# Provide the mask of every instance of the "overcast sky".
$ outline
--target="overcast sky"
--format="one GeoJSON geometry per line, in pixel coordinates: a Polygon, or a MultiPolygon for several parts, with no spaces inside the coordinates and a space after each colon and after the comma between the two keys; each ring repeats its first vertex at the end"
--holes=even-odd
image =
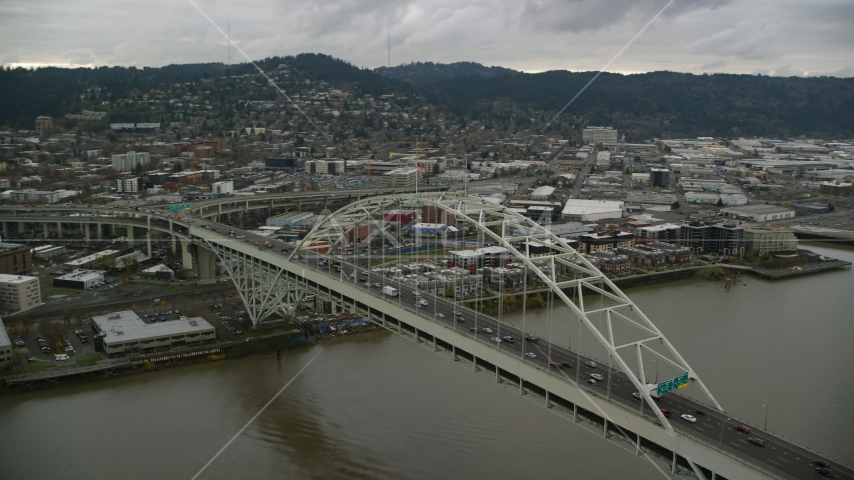
{"type": "MultiPolygon", "coordinates": [[[[387,38],[391,37],[391,65],[419,61],[442,62],[471,61],[532,72],[556,69],[600,70],[669,0],[330,0],[192,0],[225,31],[230,22],[232,39],[253,59],[310,52],[330,54],[361,67],[377,67],[387,64],[387,38]]],[[[654,71],[757,73],[776,75],[815,75],[854,76],[854,0],[677,0],[609,67],[607,71],[627,73],[654,71]]],[[[112,65],[161,66],[174,63],[227,62],[227,41],[188,0],[150,0],[133,2],[109,0],[0,0],[0,65],[32,65],[89,66],[112,65]]],[[[231,63],[244,62],[244,58],[232,47],[231,63]]]]}

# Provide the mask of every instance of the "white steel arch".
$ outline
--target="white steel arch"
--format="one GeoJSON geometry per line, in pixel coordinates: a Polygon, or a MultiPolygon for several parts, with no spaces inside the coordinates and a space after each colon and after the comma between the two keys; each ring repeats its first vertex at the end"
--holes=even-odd
{"type": "MultiPolygon", "coordinates": [[[[393,195],[372,197],[352,203],[322,218],[289,256],[289,260],[300,254],[325,254],[338,248],[369,244],[375,238],[383,238],[383,242],[398,246],[399,238],[390,232],[393,222],[388,219],[389,210],[406,210],[419,217],[466,227],[477,233],[479,245],[489,244],[506,248],[512,261],[522,264],[530,277],[535,278],[567,306],[633,383],[644,400],[669,432],[674,430],[648,392],[647,369],[650,360],[668,365],[675,370],[688,373],[689,382],[694,382],[716,409],[724,411],[708,389],[685,360],[646,315],[604,274],[563,239],[553,234],[543,226],[512,210],[481,198],[449,193],[393,195]],[[532,246],[540,250],[536,257],[531,254],[532,246]],[[585,305],[585,295],[593,300],[585,305]]],[[[448,241],[446,234],[435,239],[448,241]]]]}

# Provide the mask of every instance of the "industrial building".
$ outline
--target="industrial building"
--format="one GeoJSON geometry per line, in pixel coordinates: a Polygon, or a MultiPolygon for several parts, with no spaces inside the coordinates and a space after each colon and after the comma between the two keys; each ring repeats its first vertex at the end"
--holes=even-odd
{"type": "Polygon", "coordinates": [[[54,278],[53,285],[59,287],[85,289],[95,288],[105,281],[104,271],[96,270],[77,269],[67,274],[54,278]]]}
{"type": "Polygon", "coordinates": [[[440,234],[445,231],[449,227],[445,224],[439,223],[415,223],[412,228],[412,232],[417,235],[435,235],[440,234]]]}
{"type": "Polygon", "coordinates": [[[98,332],[95,337],[96,350],[104,351],[110,357],[123,356],[129,354],[146,353],[169,350],[177,347],[190,346],[215,342],[216,338],[214,327],[203,318],[199,317],[147,324],[132,311],[123,311],[101,316],[92,317],[92,326],[98,332]]]}
{"type": "Polygon", "coordinates": [[[305,170],[307,174],[316,175],[331,175],[335,176],[340,175],[344,175],[345,171],[345,162],[342,160],[334,160],[331,159],[327,160],[310,160],[305,163],[305,170]]]}
{"type": "Polygon", "coordinates": [[[759,205],[724,207],[720,209],[721,214],[734,217],[742,217],[754,222],[765,222],[771,220],[777,220],[795,217],[795,212],[790,209],[773,205],[763,205],[759,205]]]}
{"type": "Polygon", "coordinates": [[[0,310],[10,312],[15,312],[27,310],[35,307],[41,305],[41,298],[40,285],[38,277],[16,275],[0,274],[0,310]]]}
{"type": "Polygon", "coordinates": [[[134,265],[134,260],[138,265],[151,259],[152,258],[140,251],[133,251],[133,252],[115,258],[114,263],[115,268],[120,269],[134,265]]]}
{"type": "Polygon", "coordinates": [[[798,240],[793,231],[787,228],[752,225],[745,228],[744,232],[745,248],[746,252],[750,252],[761,255],[772,252],[783,251],[795,251],[798,247],[798,240]]]}
{"type": "Polygon", "coordinates": [[[146,269],[139,272],[140,277],[147,279],[170,280],[174,277],[174,271],[163,264],[159,264],[146,269]]]}
{"type": "Polygon", "coordinates": [[[313,212],[288,212],[277,216],[266,218],[265,225],[269,227],[293,227],[297,224],[304,222],[313,217],[313,212]]]}
{"type": "Polygon", "coordinates": [[[533,200],[547,200],[553,195],[555,191],[555,187],[545,186],[540,186],[533,191],[529,196],[533,200]]]}
{"type": "Polygon", "coordinates": [[[120,253],[118,250],[104,250],[87,256],[67,262],[63,265],[72,269],[79,269],[87,267],[95,263],[99,260],[106,258],[111,258],[120,253]]]}
{"type": "Polygon", "coordinates": [[[415,216],[415,212],[408,210],[389,210],[384,212],[383,217],[384,221],[406,224],[408,224],[412,222],[415,216]]]}
{"type": "Polygon", "coordinates": [[[617,219],[623,217],[624,202],[620,201],[593,200],[573,199],[567,199],[561,214],[562,220],[586,223],[595,222],[608,219],[617,219]]]}
{"type": "Polygon", "coordinates": [[[32,252],[33,256],[48,259],[61,254],[65,253],[67,247],[63,246],[47,245],[42,245],[44,246],[35,247],[32,252]]]}
{"type": "Polygon", "coordinates": [[[224,195],[230,195],[234,193],[234,182],[230,180],[228,181],[215,182],[211,186],[211,192],[215,195],[221,196],[224,195]]]}

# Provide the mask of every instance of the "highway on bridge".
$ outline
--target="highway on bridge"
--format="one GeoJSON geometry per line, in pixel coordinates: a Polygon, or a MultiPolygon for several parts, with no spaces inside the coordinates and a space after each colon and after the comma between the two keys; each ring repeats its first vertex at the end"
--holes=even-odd
{"type": "MultiPolygon", "coordinates": [[[[350,261],[378,259],[376,255],[354,256],[304,255],[294,261],[359,287],[366,295],[373,295],[398,304],[411,312],[453,329],[558,376],[592,394],[610,400],[647,418],[653,422],[658,422],[641,400],[632,395],[637,391],[627,376],[598,359],[586,357],[572,350],[526,334],[517,328],[440,297],[421,292],[402,282],[398,282],[350,261]],[[385,286],[394,287],[399,294],[395,298],[382,293],[385,286]],[[602,375],[603,379],[594,385],[587,383],[593,373],[602,375]],[[341,270],[332,268],[333,261],[341,265],[341,270]],[[417,299],[424,299],[425,306],[417,299]],[[587,366],[591,361],[596,367],[587,366]]],[[[714,409],[677,394],[666,394],[656,402],[671,414],[670,422],[678,432],[777,474],[784,478],[809,478],[820,477],[813,462],[822,458],[818,455],[750,425],[750,434],[739,433],[734,427],[747,424],[714,409]],[[748,442],[748,437],[764,439],[763,447],[748,442]],[[697,421],[692,423],[681,418],[683,414],[692,415],[697,421]]],[[[255,244],[260,248],[287,257],[294,245],[208,221],[201,221],[201,226],[218,229],[216,234],[255,244]],[[234,230],[235,236],[225,233],[234,230]],[[270,241],[271,247],[263,246],[270,241]]],[[[854,470],[832,463],[834,478],[854,479],[854,470]]],[[[384,257],[391,262],[395,257],[384,257]]]]}

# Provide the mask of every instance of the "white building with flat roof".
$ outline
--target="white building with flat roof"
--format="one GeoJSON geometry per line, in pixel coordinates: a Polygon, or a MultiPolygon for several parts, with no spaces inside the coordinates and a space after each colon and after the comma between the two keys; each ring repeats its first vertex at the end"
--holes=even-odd
{"type": "Polygon", "coordinates": [[[586,223],[589,222],[598,222],[602,220],[622,218],[624,206],[624,202],[620,201],[593,200],[573,199],[568,199],[565,204],[561,214],[561,220],[586,223]]]}
{"type": "Polygon", "coordinates": [[[735,207],[729,206],[721,207],[721,213],[731,216],[736,216],[745,217],[750,220],[756,222],[763,222],[771,220],[777,220],[795,217],[795,211],[787,208],[773,205],[769,205],[759,204],[761,205],[739,206],[735,207]]]}
{"type": "Polygon", "coordinates": [[[67,261],[64,265],[73,269],[83,268],[92,264],[102,258],[109,257],[118,254],[120,250],[104,250],[75,260],[67,261]]]}
{"type": "Polygon", "coordinates": [[[96,349],[101,345],[109,357],[121,356],[129,354],[163,351],[178,347],[189,346],[215,342],[216,338],[214,327],[201,317],[183,318],[176,320],[148,324],[132,311],[128,310],[101,316],[92,316],[92,323],[99,332],[96,336],[96,349]]]}
{"type": "Polygon", "coordinates": [[[116,154],[111,156],[111,162],[114,169],[119,172],[126,171],[133,171],[138,165],[147,166],[150,161],[150,154],[147,152],[140,152],[130,151],[124,154],[116,154]]]}
{"type": "Polygon", "coordinates": [[[229,195],[234,193],[234,182],[230,180],[226,181],[217,182],[213,183],[211,187],[212,193],[220,195],[229,195]]]}
{"type": "Polygon", "coordinates": [[[23,311],[41,305],[41,298],[40,285],[38,277],[16,275],[0,274],[0,310],[12,312],[23,311]]]}
{"type": "Polygon", "coordinates": [[[11,341],[8,335],[2,320],[0,320],[0,370],[11,366],[12,358],[12,348],[11,341]]]}
{"type": "Polygon", "coordinates": [[[540,186],[533,191],[529,196],[532,200],[547,200],[550,196],[554,194],[556,188],[548,186],[540,186]]]}
{"type": "Polygon", "coordinates": [[[588,126],[582,132],[582,138],[584,143],[589,144],[600,144],[608,142],[618,142],[618,131],[610,127],[588,126]]]}

